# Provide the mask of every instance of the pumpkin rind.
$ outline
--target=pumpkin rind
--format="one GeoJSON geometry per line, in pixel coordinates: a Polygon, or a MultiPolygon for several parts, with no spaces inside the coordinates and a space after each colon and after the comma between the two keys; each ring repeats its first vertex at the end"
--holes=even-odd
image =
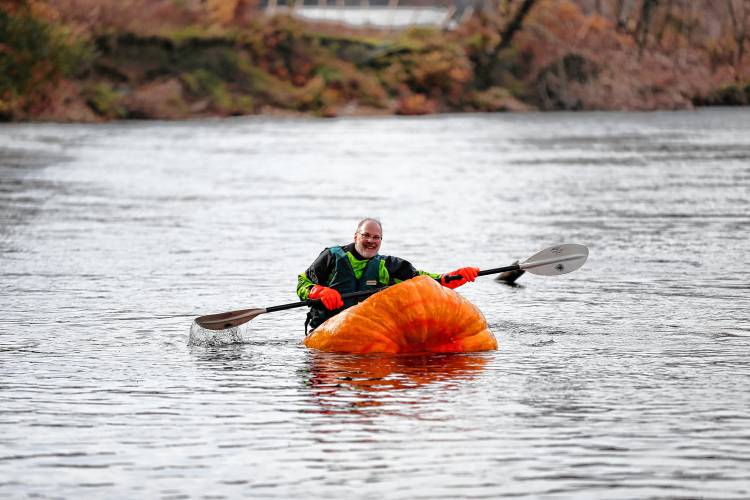
{"type": "Polygon", "coordinates": [[[423,353],[472,352],[498,349],[494,334],[489,331],[485,318],[476,306],[452,290],[444,287],[428,276],[419,276],[388,288],[320,324],[303,342],[307,347],[327,352],[366,353],[423,353]]]}

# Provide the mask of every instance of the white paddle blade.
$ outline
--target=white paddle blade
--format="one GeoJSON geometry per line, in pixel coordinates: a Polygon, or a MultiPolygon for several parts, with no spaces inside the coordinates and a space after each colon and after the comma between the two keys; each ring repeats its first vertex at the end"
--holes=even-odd
{"type": "Polygon", "coordinates": [[[569,273],[578,269],[586,262],[588,255],[588,248],[583,245],[575,244],[562,244],[556,246],[550,247],[534,255],[519,265],[520,268],[534,274],[548,276],[555,276],[569,273]]]}

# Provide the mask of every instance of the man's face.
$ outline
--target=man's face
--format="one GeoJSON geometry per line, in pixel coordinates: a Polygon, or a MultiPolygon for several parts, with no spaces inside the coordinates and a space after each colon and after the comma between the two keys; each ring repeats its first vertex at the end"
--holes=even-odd
{"type": "Polygon", "coordinates": [[[355,248],[360,255],[368,259],[374,257],[378,253],[382,240],[382,232],[380,227],[375,221],[368,221],[358,228],[358,229],[354,236],[355,248]]]}

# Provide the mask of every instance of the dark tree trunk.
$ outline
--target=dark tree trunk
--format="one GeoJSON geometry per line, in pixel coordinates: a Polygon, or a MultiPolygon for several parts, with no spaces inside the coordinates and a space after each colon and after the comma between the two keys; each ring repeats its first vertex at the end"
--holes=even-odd
{"type": "Polygon", "coordinates": [[[516,12],[514,16],[501,35],[501,40],[493,52],[493,58],[496,57],[499,52],[509,47],[513,37],[522,27],[525,18],[537,0],[524,0],[516,12]]]}
{"type": "Polygon", "coordinates": [[[745,1],[742,5],[741,11],[737,12],[734,5],[733,0],[726,0],[728,10],[732,23],[733,36],[735,40],[736,46],[734,57],[735,78],[738,82],[741,78],[739,70],[740,65],[744,56],[745,48],[745,42],[750,40],[750,34],[747,24],[748,18],[748,14],[747,10],[750,9],[750,2],[745,1]]]}
{"type": "Polygon", "coordinates": [[[674,0],[668,0],[664,17],[663,21],[660,26],[656,39],[661,43],[668,24],[673,22],[674,17],[673,12],[674,0]]]}
{"type": "MultiPolygon", "coordinates": [[[[510,47],[513,36],[522,29],[524,19],[536,2],[536,0],[522,0],[521,4],[516,10],[511,19],[502,31],[500,42],[490,51],[481,56],[476,67],[477,80],[479,88],[484,89],[490,87],[493,83],[492,73],[497,67],[499,54],[505,49],[510,47]]],[[[503,8],[509,6],[511,2],[505,2],[499,1],[495,4],[496,12],[500,12],[503,8]]]]}
{"type": "Polygon", "coordinates": [[[654,12],[659,3],[659,0],[644,0],[641,10],[636,29],[636,39],[639,49],[639,57],[642,56],[643,51],[647,42],[654,12]]]}
{"type": "Polygon", "coordinates": [[[625,0],[617,0],[615,12],[616,22],[617,28],[624,32],[626,28],[626,17],[623,12],[625,7],[625,0]]]}

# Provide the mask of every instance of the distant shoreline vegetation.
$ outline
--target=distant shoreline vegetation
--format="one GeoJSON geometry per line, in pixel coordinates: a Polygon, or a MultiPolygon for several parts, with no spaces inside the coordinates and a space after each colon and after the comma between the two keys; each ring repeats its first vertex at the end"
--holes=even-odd
{"type": "Polygon", "coordinates": [[[0,0],[0,119],[10,121],[96,122],[123,119],[168,119],[265,114],[335,116],[543,110],[674,110],[706,105],[750,105],[750,32],[750,0],[729,0],[721,5],[695,0],[689,10],[677,8],[682,2],[635,1],[507,0],[477,9],[453,30],[425,27],[391,31],[309,22],[288,15],[266,16],[253,4],[240,0],[139,0],[112,2],[104,0],[0,0]]]}

